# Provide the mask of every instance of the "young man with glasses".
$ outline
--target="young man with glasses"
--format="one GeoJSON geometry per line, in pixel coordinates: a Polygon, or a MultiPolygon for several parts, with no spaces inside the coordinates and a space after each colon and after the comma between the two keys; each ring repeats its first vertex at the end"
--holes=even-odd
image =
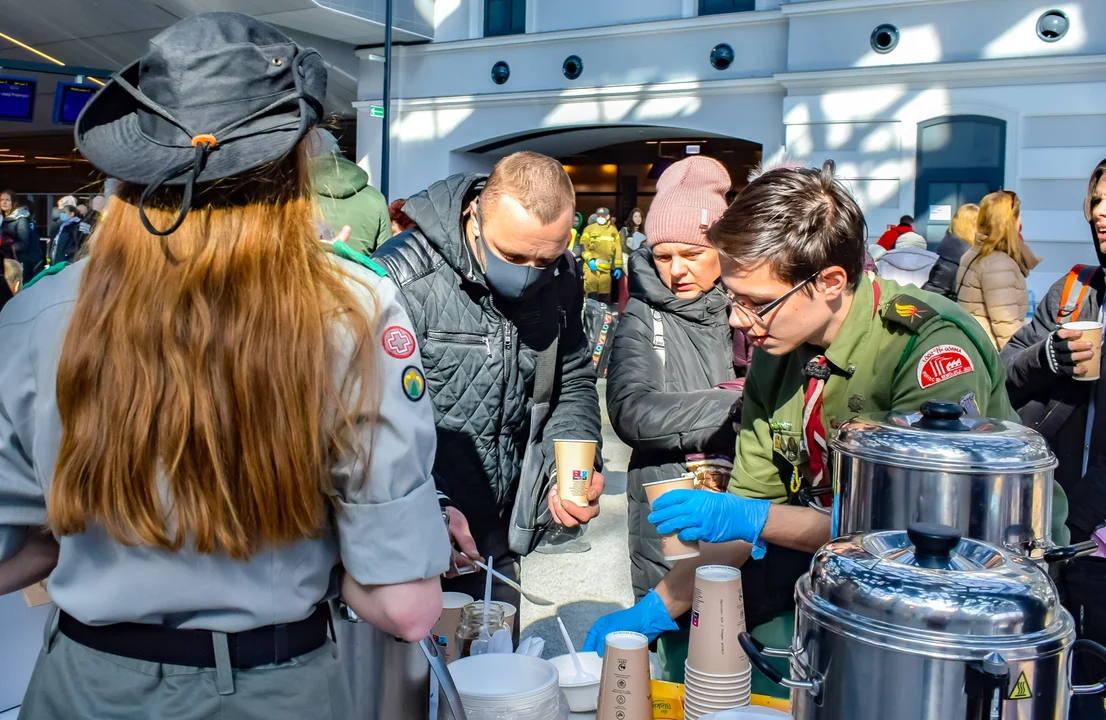
{"type": "Polygon", "coordinates": [[[674,620],[690,610],[696,567],[716,563],[742,567],[746,622],[750,630],[793,608],[793,584],[808,569],[812,554],[830,539],[831,517],[807,506],[815,494],[828,505],[830,481],[827,442],[838,425],[859,414],[886,411],[917,412],[927,400],[958,403],[968,414],[1017,420],[1006,395],[1004,368],[996,350],[978,324],[958,306],[944,298],[864,273],[867,228],[859,206],[835,180],[832,161],[819,169],[787,167],[769,170],[752,181],[707,234],[720,253],[723,284],[732,301],[731,325],[745,330],[756,349],[746,382],[737,457],[729,492],[671,491],[656,502],[649,518],[660,534],[679,533],[680,539],[702,541],[700,557],[679,562],[659,586],[634,607],[599,619],[589,635],[585,649],[602,649],[602,638],[613,630],[633,630],[651,636],[678,628],[674,620]]]}

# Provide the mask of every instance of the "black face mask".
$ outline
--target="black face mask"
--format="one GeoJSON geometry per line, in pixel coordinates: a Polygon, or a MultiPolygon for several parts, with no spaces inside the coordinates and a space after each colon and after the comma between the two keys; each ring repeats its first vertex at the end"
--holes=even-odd
{"type": "Polygon", "coordinates": [[[520,299],[530,296],[545,286],[556,273],[559,262],[554,262],[550,266],[542,268],[525,265],[517,265],[502,259],[492,251],[484,237],[484,224],[478,207],[476,213],[480,233],[479,238],[485,258],[486,267],[484,271],[485,279],[492,290],[502,297],[509,299],[520,299]]]}

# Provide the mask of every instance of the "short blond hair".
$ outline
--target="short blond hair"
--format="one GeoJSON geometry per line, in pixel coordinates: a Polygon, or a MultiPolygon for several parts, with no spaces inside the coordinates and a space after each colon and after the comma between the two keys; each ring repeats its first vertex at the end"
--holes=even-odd
{"type": "Polygon", "coordinates": [[[949,231],[958,238],[970,244],[974,244],[978,226],[978,218],[980,209],[978,205],[971,203],[963,205],[957,209],[951,220],[949,231]]]}
{"type": "Polygon", "coordinates": [[[497,163],[480,197],[484,211],[490,214],[504,195],[512,197],[529,213],[537,218],[545,225],[555,222],[567,212],[573,212],[575,208],[575,191],[570,178],[561,164],[554,159],[534,152],[523,151],[507,156],[497,163]]]}
{"type": "Polygon", "coordinates": [[[23,273],[22,266],[18,261],[11,259],[3,259],[3,275],[5,280],[13,293],[17,293],[21,290],[23,281],[23,273]]]}

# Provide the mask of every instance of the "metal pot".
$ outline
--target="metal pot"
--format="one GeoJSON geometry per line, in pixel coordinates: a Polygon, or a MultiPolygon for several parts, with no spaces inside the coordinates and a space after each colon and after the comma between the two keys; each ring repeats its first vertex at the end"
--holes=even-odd
{"type": "Polygon", "coordinates": [[[1041,434],[1010,421],[963,417],[964,409],[955,403],[926,402],[919,413],[884,413],[862,416],[841,426],[831,442],[834,485],[833,536],[878,530],[902,530],[917,522],[939,523],[956,528],[963,535],[1015,550],[1033,559],[1052,562],[1094,552],[1094,542],[1059,549],[1051,541],[1053,473],[1058,463],[1041,434]]]}
{"type": "Polygon", "coordinates": [[[955,529],[921,523],[906,531],[889,531],[852,535],[830,542],[816,554],[810,570],[796,586],[796,623],[792,649],[768,651],[744,632],[739,640],[755,665],[772,679],[791,688],[791,716],[801,720],[995,720],[1056,720],[1067,717],[1072,693],[1101,693],[1103,685],[1072,687],[1069,680],[1071,659],[1076,642],[1073,618],[1060,604],[1055,587],[1044,570],[1022,556],[976,540],[962,539],[955,529]],[[791,679],[784,680],[765,660],[765,656],[789,657],[791,679]]]}

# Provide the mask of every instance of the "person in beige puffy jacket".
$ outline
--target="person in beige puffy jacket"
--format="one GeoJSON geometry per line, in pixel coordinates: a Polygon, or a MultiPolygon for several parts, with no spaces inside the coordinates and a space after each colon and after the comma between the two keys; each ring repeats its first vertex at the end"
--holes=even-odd
{"type": "Polygon", "coordinates": [[[962,256],[957,276],[957,300],[982,326],[1000,351],[1024,323],[1029,307],[1029,299],[1026,278],[1030,272],[1040,261],[1020,237],[1020,201],[1015,193],[1008,191],[999,191],[986,196],[980,204],[976,244],[962,256]]]}

